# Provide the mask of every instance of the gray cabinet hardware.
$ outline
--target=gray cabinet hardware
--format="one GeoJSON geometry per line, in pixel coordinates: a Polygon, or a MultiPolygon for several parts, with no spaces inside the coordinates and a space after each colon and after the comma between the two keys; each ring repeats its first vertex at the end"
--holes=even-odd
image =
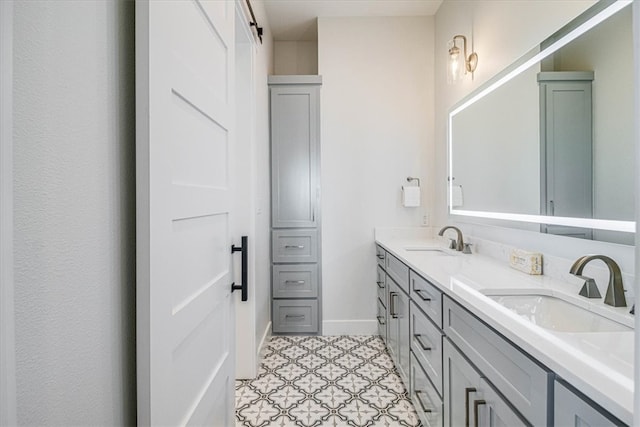
{"type": "Polygon", "coordinates": [[[389,303],[390,305],[390,314],[392,318],[398,318],[398,316],[396,310],[396,298],[398,297],[398,293],[396,292],[391,292],[389,293],[390,299],[389,303]]]}
{"type": "Polygon", "coordinates": [[[305,246],[303,245],[285,245],[285,248],[288,249],[304,249],[305,246]]]}
{"type": "Polygon", "coordinates": [[[415,289],[414,292],[424,301],[431,301],[431,298],[426,296],[425,297],[426,293],[422,290],[418,289],[415,289]]]}
{"type": "Polygon", "coordinates": [[[481,405],[485,405],[486,401],[481,399],[479,400],[474,400],[474,427],[479,427],[479,420],[478,422],[479,416],[479,406],[481,405]]]}
{"type": "Polygon", "coordinates": [[[419,334],[414,334],[414,339],[416,340],[423,350],[427,351],[431,351],[432,350],[431,346],[428,345],[424,343],[422,336],[423,338],[423,336],[419,334]]]}
{"type": "Polygon", "coordinates": [[[288,284],[299,284],[297,285],[305,284],[305,281],[303,280],[286,280],[285,283],[288,284]]]}
{"type": "Polygon", "coordinates": [[[431,413],[432,409],[427,408],[424,402],[420,396],[426,394],[424,391],[420,390],[416,390],[415,393],[416,399],[421,407],[421,410],[425,413],[431,413]]]}
{"type": "Polygon", "coordinates": [[[470,417],[469,408],[469,397],[470,393],[474,393],[477,391],[476,388],[472,387],[469,387],[465,388],[465,427],[470,427],[469,424],[469,415],[470,417]]]}

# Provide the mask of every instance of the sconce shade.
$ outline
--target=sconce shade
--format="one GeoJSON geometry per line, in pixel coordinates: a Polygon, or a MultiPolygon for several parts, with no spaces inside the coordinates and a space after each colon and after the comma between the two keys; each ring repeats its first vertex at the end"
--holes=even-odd
{"type": "Polygon", "coordinates": [[[465,74],[474,72],[477,66],[478,56],[474,51],[467,57],[467,44],[466,37],[462,35],[455,35],[449,43],[448,49],[447,72],[447,81],[449,84],[453,84],[462,79],[465,74]],[[460,48],[456,43],[456,40],[462,40],[462,52],[460,48]]]}
{"type": "Polygon", "coordinates": [[[461,79],[465,72],[464,58],[460,49],[455,43],[455,39],[450,42],[450,46],[448,52],[449,54],[447,64],[447,82],[450,84],[456,83],[457,81],[461,79]]]}

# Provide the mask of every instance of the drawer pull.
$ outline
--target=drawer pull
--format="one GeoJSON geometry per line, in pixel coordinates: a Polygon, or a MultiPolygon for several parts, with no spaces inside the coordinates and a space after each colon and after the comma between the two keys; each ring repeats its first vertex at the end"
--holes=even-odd
{"type": "Polygon", "coordinates": [[[422,339],[423,335],[419,334],[414,334],[414,338],[418,343],[422,349],[422,350],[427,351],[431,351],[432,349],[430,346],[426,345],[422,339]]]}
{"type": "Polygon", "coordinates": [[[393,318],[398,318],[398,316],[396,312],[395,311],[395,298],[399,295],[395,292],[391,292],[389,293],[390,299],[390,314],[392,317],[393,318]]]}
{"type": "Polygon", "coordinates": [[[466,388],[465,389],[465,427],[470,427],[469,424],[469,415],[470,417],[469,410],[469,397],[470,393],[473,393],[477,391],[476,388],[470,387],[466,388]]]}
{"type": "Polygon", "coordinates": [[[479,427],[479,420],[478,422],[479,416],[479,411],[478,409],[480,405],[482,405],[486,404],[486,400],[474,400],[474,425],[475,427],[479,427]]]}
{"type": "Polygon", "coordinates": [[[285,249],[304,249],[305,246],[303,245],[285,245],[285,249]]]}
{"type": "Polygon", "coordinates": [[[305,284],[305,281],[303,280],[287,280],[286,279],[285,284],[293,284],[300,285],[305,284]]]}
{"type": "Polygon", "coordinates": [[[377,253],[377,258],[382,260],[383,259],[385,258],[384,255],[378,254],[377,253]]]}
{"type": "Polygon", "coordinates": [[[425,404],[420,395],[426,394],[424,391],[420,390],[416,390],[414,393],[416,397],[416,399],[421,407],[422,411],[425,413],[431,413],[432,411],[432,409],[428,409],[425,404]]]}
{"type": "Polygon", "coordinates": [[[380,289],[384,289],[385,285],[384,287],[384,282],[376,281],[378,282],[376,282],[378,286],[380,289]]]}
{"type": "Polygon", "coordinates": [[[423,294],[425,294],[426,293],[422,290],[418,289],[414,289],[415,293],[424,301],[431,301],[431,299],[432,298],[423,296],[423,294]]]}
{"type": "Polygon", "coordinates": [[[304,318],[305,316],[304,314],[300,315],[292,315],[289,314],[285,315],[285,318],[304,318]]]}
{"type": "Polygon", "coordinates": [[[377,316],[378,323],[381,325],[385,325],[384,318],[383,316],[377,316]]]}

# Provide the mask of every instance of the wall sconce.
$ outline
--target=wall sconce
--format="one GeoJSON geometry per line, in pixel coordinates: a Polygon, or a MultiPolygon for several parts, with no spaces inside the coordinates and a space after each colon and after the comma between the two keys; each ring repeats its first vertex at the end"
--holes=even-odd
{"type": "Polygon", "coordinates": [[[474,72],[477,66],[478,56],[474,51],[467,57],[467,41],[465,36],[461,35],[455,35],[449,43],[447,67],[447,82],[451,84],[455,83],[461,79],[465,74],[474,72]],[[463,52],[456,43],[456,40],[462,40],[463,52]]]}

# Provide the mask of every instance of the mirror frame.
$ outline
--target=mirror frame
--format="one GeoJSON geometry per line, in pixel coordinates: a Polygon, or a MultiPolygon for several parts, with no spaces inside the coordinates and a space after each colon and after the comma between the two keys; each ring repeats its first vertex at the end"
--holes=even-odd
{"type": "Polygon", "coordinates": [[[453,133],[452,124],[455,116],[469,106],[480,100],[518,75],[626,7],[630,7],[634,0],[602,0],[577,17],[505,69],[473,91],[452,107],[448,115],[447,124],[448,170],[448,210],[450,215],[511,221],[587,228],[622,232],[635,233],[636,229],[636,221],[609,220],[589,218],[562,217],[539,215],[515,214],[502,212],[480,211],[457,209],[452,206],[453,194],[453,161],[452,157],[453,133]]]}

